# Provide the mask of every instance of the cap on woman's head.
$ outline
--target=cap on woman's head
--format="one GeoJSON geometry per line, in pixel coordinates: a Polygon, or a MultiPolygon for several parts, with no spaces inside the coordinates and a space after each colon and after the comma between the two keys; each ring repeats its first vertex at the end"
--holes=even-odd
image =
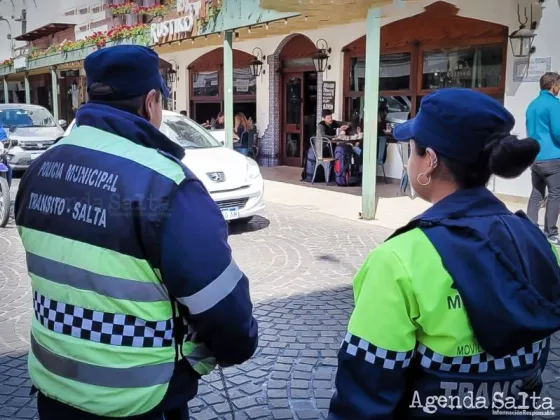
{"type": "Polygon", "coordinates": [[[93,83],[98,83],[109,87],[112,93],[111,98],[115,100],[129,99],[147,94],[153,89],[161,92],[165,98],[169,98],[169,90],[159,71],[159,56],[150,48],[134,45],[120,45],[97,50],[84,59],[84,67],[86,72],[88,90],[93,83]]]}
{"type": "Polygon", "coordinates": [[[492,140],[496,134],[509,134],[515,125],[515,120],[512,114],[496,100],[484,94],[468,89],[441,89],[424,98],[419,111],[415,118],[395,127],[393,137],[398,141],[414,140],[423,146],[431,148],[442,155],[455,160],[466,163],[475,163],[488,142],[492,140]]]}

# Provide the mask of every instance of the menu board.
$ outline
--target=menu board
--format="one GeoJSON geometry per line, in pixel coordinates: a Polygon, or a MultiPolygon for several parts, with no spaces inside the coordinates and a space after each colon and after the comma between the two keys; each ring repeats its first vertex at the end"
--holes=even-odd
{"type": "Polygon", "coordinates": [[[324,81],[322,89],[322,110],[329,110],[335,113],[335,102],[336,82],[332,81],[324,81]]]}

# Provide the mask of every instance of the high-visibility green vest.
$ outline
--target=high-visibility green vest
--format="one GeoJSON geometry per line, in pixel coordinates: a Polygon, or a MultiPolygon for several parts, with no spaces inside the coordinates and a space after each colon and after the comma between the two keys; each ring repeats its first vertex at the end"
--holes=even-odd
{"type": "MultiPolygon", "coordinates": [[[[148,412],[159,404],[163,399],[174,371],[177,356],[174,335],[174,323],[178,312],[162,282],[159,270],[153,269],[148,261],[90,244],[26,227],[20,227],[19,231],[27,256],[28,269],[32,284],[34,311],[31,334],[31,349],[29,355],[29,371],[33,384],[45,395],[81,410],[101,416],[126,417],[148,412]]],[[[153,176],[170,178],[177,186],[185,177],[183,170],[177,163],[156,151],[89,127],[79,127],[55,148],[71,146],[66,154],[59,153],[58,156],[68,156],[78,148],[126,158],[153,171],[153,176]]],[[[205,346],[189,341],[184,337],[182,353],[201,376],[208,373],[215,367],[215,361],[205,346]]],[[[48,203],[33,203],[29,206],[44,205],[47,210],[48,203]]],[[[52,219],[52,223],[62,223],[55,215],[52,219]]]]}

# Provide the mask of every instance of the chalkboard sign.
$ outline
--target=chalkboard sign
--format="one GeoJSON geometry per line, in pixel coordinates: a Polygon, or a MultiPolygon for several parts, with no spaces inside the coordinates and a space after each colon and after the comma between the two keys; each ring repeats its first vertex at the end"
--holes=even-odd
{"type": "Polygon", "coordinates": [[[329,110],[335,113],[335,102],[336,82],[332,81],[324,81],[322,89],[322,110],[329,110]]]}

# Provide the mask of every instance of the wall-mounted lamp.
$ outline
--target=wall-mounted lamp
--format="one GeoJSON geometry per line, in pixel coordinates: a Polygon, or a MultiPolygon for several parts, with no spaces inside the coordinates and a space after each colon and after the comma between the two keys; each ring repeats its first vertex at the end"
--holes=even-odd
{"type": "Polygon", "coordinates": [[[179,69],[179,64],[173,59],[169,59],[168,62],[174,64],[174,66],[168,72],[168,81],[170,81],[170,83],[174,83],[175,81],[179,81],[179,75],[178,77],[179,69]]]}
{"type": "Polygon", "coordinates": [[[529,17],[527,15],[527,7],[524,8],[524,19],[521,19],[520,6],[518,3],[517,7],[518,21],[520,26],[519,29],[513,32],[509,36],[513,56],[517,58],[528,58],[528,62],[530,59],[530,55],[534,53],[536,49],[532,44],[536,35],[535,30],[538,22],[533,21],[533,8],[531,3],[530,7],[530,27],[526,26],[529,21],[529,17]]]}
{"type": "Polygon", "coordinates": [[[166,77],[169,86],[173,84],[175,81],[177,72],[172,68],[170,69],[168,69],[166,77]]]}
{"type": "Polygon", "coordinates": [[[254,77],[258,77],[261,73],[265,75],[265,71],[266,70],[262,69],[264,62],[262,61],[266,61],[266,57],[263,52],[259,47],[255,47],[252,52],[253,58],[250,62],[249,66],[251,73],[254,77]]]}
{"type": "Polygon", "coordinates": [[[316,43],[317,50],[315,54],[313,54],[312,58],[314,65],[316,71],[321,73],[331,69],[331,67],[328,63],[329,55],[332,51],[328,45],[327,41],[321,38],[316,43]]]}

